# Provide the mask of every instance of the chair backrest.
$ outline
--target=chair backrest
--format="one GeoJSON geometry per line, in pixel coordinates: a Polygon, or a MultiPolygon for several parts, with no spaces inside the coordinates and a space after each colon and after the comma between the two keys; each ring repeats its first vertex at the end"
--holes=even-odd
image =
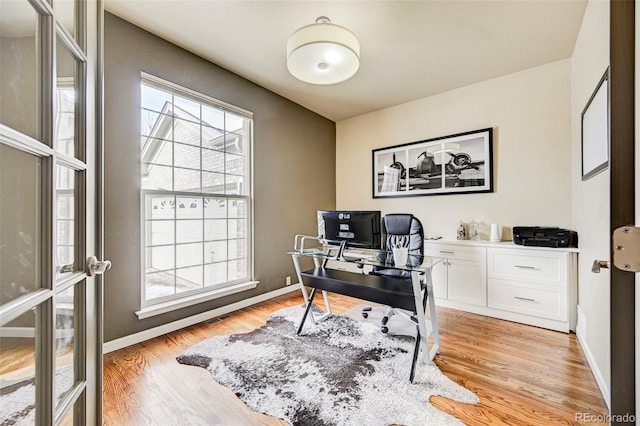
{"type": "Polygon", "coordinates": [[[382,247],[385,250],[389,250],[395,246],[408,247],[409,254],[420,255],[424,254],[424,232],[420,220],[411,214],[387,214],[381,219],[382,247]]]}
{"type": "MultiPolygon", "coordinates": [[[[381,219],[382,249],[389,252],[394,246],[407,247],[410,255],[424,255],[424,233],[422,225],[419,219],[410,214],[387,214],[381,219]]],[[[410,280],[411,278],[411,273],[404,270],[391,269],[382,267],[374,267],[371,273],[378,275],[382,275],[410,280]]],[[[423,258],[416,256],[409,256],[409,263],[421,263],[423,258]]],[[[393,261],[393,257],[389,259],[390,254],[383,255],[386,257],[382,262],[393,261]]]]}

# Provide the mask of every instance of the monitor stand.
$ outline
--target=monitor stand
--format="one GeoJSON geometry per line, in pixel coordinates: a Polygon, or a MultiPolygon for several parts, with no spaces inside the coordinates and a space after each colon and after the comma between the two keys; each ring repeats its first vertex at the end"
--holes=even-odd
{"type": "Polygon", "coordinates": [[[344,256],[344,252],[347,247],[347,242],[348,241],[344,240],[342,241],[341,241],[338,251],[335,257],[335,260],[342,261],[347,261],[347,260],[344,256]]]}

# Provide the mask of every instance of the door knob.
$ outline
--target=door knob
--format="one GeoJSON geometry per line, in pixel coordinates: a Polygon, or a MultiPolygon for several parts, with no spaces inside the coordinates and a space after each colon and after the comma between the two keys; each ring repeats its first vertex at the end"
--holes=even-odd
{"type": "Polygon", "coordinates": [[[592,272],[595,273],[600,273],[601,268],[604,269],[609,269],[610,263],[609,261],[599,260],[595,259],[593,263],[592,268],[592,272]]]}
{"type": "Polygon", "coordinates": [[[87,258],[87,275],[92,276],[102,274],[107,270],[111,268],[111,262],[107,260],[103,261],[98,261],[95,256],[91,256],[87,258]]]}

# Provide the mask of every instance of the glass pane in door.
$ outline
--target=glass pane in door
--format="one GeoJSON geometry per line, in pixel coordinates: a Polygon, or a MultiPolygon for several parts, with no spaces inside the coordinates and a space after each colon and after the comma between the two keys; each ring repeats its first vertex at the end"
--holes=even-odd
{"type": "Polygon", "coordinates": [[[0,123],[1,123],[35,139],[39,138],[38,123],[39,93],[38,95],[40,74],[38,58],[38,42],[37,33],[38,15],[28,1],[0,1],[0,77],[0,123]]]}
{"type": "Polygon", "coordinates": [[[75,222],[74,218],[75,202],[74,190],[75,186],[75,173],[73,169],[58,165],[56,167],[56,269],[58,278],[73,271],[75,240],[74,232],[75,230],[75,222]]]}
{"type": "Polygon", "coordinates": [[[71,407],[67,412],[62,419],[57,425],[58,426],[73,426],[74,424],[74,407],[71,407]]]}
{"type": "Polygon", "coordinates": [[[55,351],[55,366],[54,393],[58,402],[72,389],[74,382],[74,353],[75,331],[74,320],[75,308],[74,291],[75,287],[72,286],[56,295],[55,312],[55,329],[54,333],[55,351]]]}
{"type": "Polygon", "coordinates": [[[73,36],[76,37],[76,0],[53,0],[53,6],[57,21],[62,26],[73,36]]]}
{"type": "Polygon", "coordinates": [[[36,312],[38,308],[28,311],[9,323],[3,325],[3,332],[0,336],[0,424],[4,425],[25,424],[35,425],[35,412],[36,388],[35,381],[36,359],[36,312]]]}
{"type": "Polygon", "coordinates": [[[2,305],[41,287],[41,203],[41,159],[25,152],[0,144],[0,301],[2,305]]]}
{"type": "Polygon", "coordinates": [[[75,153],[75,148],[76,92],[76,83],[77,63],[75,58],[62,42],[58,38],[56,49],[56,87],[55,98],[56,106],[54,144],[54,149],[73,157],[75,153]]]}

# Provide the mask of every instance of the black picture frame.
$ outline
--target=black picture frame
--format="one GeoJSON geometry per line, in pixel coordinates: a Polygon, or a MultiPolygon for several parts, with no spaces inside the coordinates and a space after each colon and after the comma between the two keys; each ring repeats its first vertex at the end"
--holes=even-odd
{"type": "Polygon", "coordinates": [[[493,192],[493,127],[429,139],[372,150],[372,198],[402,197],[480,193],[493,192]]]}
{"type": "Polygon", "coordinates": [[[609,73],[609,68],[607,68],[597,85],[581,114],[581,167],[582,181],[587,180],[603,171],[607,169],[609,164],[610,114],[609,73]]]}

